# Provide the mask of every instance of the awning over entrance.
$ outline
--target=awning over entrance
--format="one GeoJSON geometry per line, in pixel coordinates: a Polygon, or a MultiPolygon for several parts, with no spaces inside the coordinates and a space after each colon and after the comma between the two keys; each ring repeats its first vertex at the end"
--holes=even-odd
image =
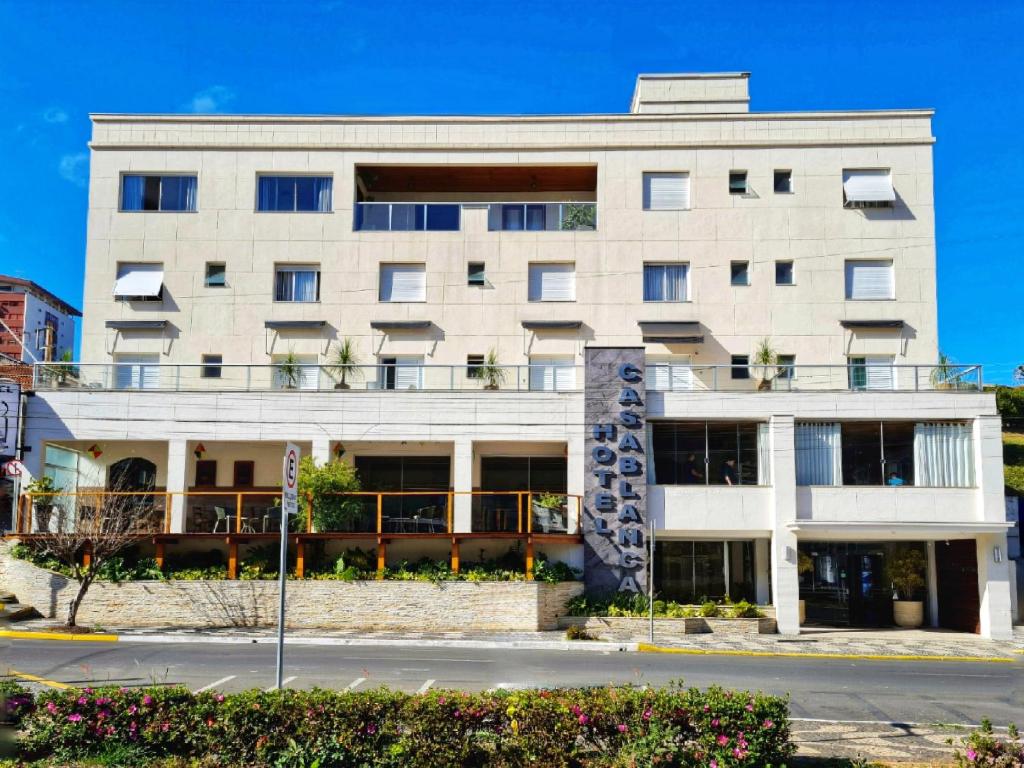
{"type": "Polygon", "coordinates": [[[940,540],[952,538],[970,538],[978,535],[1004,533],[1013,523],[1003,522],[921,523],[843,522],[798,520],[786,526],[802,539],[836,541],[905,540],[940,540]]]}
{"type": "Polygon", "coordinates": [[[695,344],[702,344],[704,340],[699,321],[676,321],[672,322],[658,321],[638,321],[645,343],[655,343],[678,344],[684,343],[695,344]]]}

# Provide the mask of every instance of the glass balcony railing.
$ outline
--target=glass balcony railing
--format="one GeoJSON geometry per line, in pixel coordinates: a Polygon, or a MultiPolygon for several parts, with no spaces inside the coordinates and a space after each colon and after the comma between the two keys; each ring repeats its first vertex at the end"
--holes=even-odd
{"type": "Polygon", "coordinates": [[[357,203],[355,207],[354,227],[356,231],[460,231],[461,205],[456,203],[357,203]]]}
{"type": "MultiPolygon", "coordinates": [[[[597,204],[590,202],[531,202],[527,203],[476,203],[474,207],[487,206],[488,231],[594,231],[597,227],[597,204]]],[[[354,231],[459,231],[462,226],[462,203],[361,202],[354,205],[354,231]]]]}
{"type": "Polygon", "coordinates": [[[488,231],[592,231],[597,229],[597,208],[595,203],[575,202],[560,202],[558,203],[494,203],[489,206],[488,217],[488,231]]]}

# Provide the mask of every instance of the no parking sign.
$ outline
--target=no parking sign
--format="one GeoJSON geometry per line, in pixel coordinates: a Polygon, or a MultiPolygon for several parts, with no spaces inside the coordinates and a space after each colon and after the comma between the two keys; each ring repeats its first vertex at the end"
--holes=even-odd
{"type": "Polygon", "coordinates": [[[287,443],[283,466],[283,498],[282,503],[285,514],[293,515],[297,514],[298,506],[297,480],[299,467],[299,448],[295,444],[287,443]]]}

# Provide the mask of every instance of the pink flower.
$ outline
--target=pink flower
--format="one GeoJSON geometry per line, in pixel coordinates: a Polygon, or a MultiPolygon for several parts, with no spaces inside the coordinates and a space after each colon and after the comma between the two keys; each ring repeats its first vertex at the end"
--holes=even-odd
{"type": "Polygon", "coordinates": [[[54,714],[59,710],[54,702],[49,701],[46,706],[47,711],[51,714],[54,714]]]}
{"type": "Polygon", "coordinates": [[[67,717],[68,721],[76,723],[82,721],[82,716],[76,713],[77,714],[72,714],[67,717]]]}
{"type": "Polygon", "coordinates": [[[770,729],[774,727],[774,722],[770,719],[766,719],[763,723],[763,728],[766,729],[770,729]]]}
{"type": "Polygon", "coordinates": [[[751,704],[747,704],[745,708],[747,712],[753,712],[755,707],[751,704]]]}
{"type": "Polygon", "coordinates": [[[972,761],[976,760],[977,756],[977,752],[972,748],[968,748],[966,752],[966,756],[968,760],[972,761]]]}
{"type": "Polygon", "coordinates": [[[127,710],[129,714],[135,714],[138,710],[137,706],[133,704],[129,706],[127,710]]]}
{"type": "Polygon", "coordinates": [[[84,693],[88,694],[92,694],[95,690],[90,687],[87,687],[83,689],[84,693]]]}
{"type": "Polygon", "coordinates": [[[453,713],[453,717],[458,718],[460,718],[462,713],[461,714],[461,710],[456,709],[453,713]]]}
{"type": "Polygon", "coordinates": [[[366,730],[367,734],[372,735],[376,733],[377,729],[376,725],[371,723],[372,724],[367,725],[366,730]]]}
{"type": "Polygon", "coordinates": [[[442,696],[443,697],[439,697],[439,701],[438,699],[440,705],[444,705],[446,702],[446,698],[442,696]]]}
{"type": "Polygon", "coordinates": [[[709,763],[709,768],[718,768],[718,763],[716,759],[711,759],[709,763]]]}
{"type": "Polygon", "coordinates": [[[77,701],[78,705],[82,706],[87,705],[88,701],[87,697],[83,696],[80,696],[77,701]]]}
{"type": "Polygon", "coordinates": [[[746,755],[745,751],[737,747],[732,752],[733,756],[739,759],[743,759],[746,755]]]}
{"type": "Polygon", "coordinates": [[[641,717],[645,721],[649,721],[652,716],[652,709],[648,708],[644,710],[641,717]]]}
{"type": "Polygon", "coordinates": [[[145,706],[149,706],[153,704],[153,698],[149,695],[145,695],[142,700],[142,704],[145,706]]]}
{"type": "Polygon", "coordinates": [[[706,713],[710,711],[710,706],[706,704],[705,704],[703,708],[703,711],[706,713]]]}
{"type": "Polygon", "coordinates": [[[625,724],[619,724],[617,727],[618,732],[621,733],[626,733],[628,730],[628,726],[625,724]]]}
{"type": "Polygon", "coordinates": [[[161,726],[161,731],[166,733],[169,729],[169,723],[163,723],[161,726]]]}
{"type": "Polygon", "coordinates": [[[728,744],[729,740],[728,736],[724,735],[725,734],[720,734],[716,739],[718,746],[725,746],[728,744]]]}
{"type": "Polygon", "coordinates": [[[716,718],[711,721],[711,723],[712,727],[717,728],[720,724],[720,719],[716,718]]]}
{"type": "Polygon", "coordinates": [[[573,714],[577,716],[581,714],[581,710],[579,706],[577,705],[573,705],[570,709],[573,714]]]}
{"type": "Polygon", "coordinates": [[[586,725],[589,720],[588,716],[584,714],[580,714],[578,718],[578,721],[580,725],[586,725]]]}
{"type": "Polygon", "coordinates": [[[118,689],[121,694],[125,694],[130,690],[126,687],[122,687],[118,689]]]}
{"type": "Polygon", "coordinates": [[[219,703],[223,703],[225,700],[225,696],[221,694],[218,694],[214,696],[214,700],[219,703]]]}

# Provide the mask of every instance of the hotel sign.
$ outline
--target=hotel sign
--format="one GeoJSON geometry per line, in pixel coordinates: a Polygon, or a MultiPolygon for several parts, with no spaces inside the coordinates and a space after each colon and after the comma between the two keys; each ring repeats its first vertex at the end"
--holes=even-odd
{"type": "Polygon", "coordinates": [[[646,592],[648,557],[646,535],[646,402],[644,349],[639,347],[587,348],[585,362],[585,468],[584,521],[585,577],[588,592],[646,592]]]}

